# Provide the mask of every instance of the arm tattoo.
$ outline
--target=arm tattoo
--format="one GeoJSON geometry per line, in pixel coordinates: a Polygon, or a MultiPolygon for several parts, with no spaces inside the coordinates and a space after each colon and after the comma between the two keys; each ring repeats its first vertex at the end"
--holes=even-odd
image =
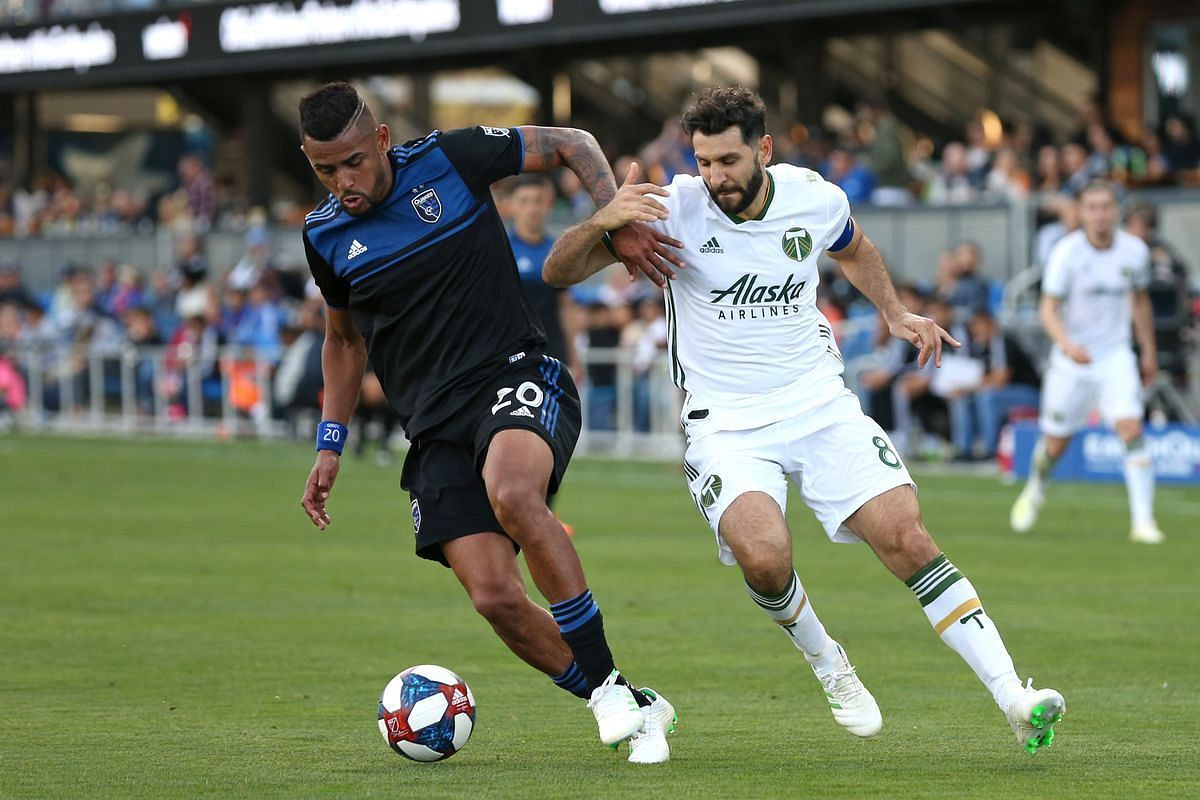
{"type": "Polygon", "coordinates": [[[578,129],[530,126],[522,128],[525,146],[527,170],[544,171],[559,166],[566,166],[576,174],[598,207],[603,207],[611,201],[617,189],[613,174],[605,157],[594,137],[589,133],[578,129]]]}

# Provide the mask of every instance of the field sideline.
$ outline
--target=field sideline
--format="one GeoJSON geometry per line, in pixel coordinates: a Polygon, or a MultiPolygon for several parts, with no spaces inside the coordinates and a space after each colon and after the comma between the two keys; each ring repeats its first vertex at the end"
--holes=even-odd
{"type": "Polygon", "coordinates": [[[335,524],[321,534],[297,505],[313,455],[305,445],[187,443],[0,436],[4,470],[0,532],[0,797],[389,797],[434,798],[949,797],[1162,798],[1198,796],[1200,732],[1200,490],[1159,489],[1158,519],[1169,540],[1158,548],[1130,544],[1123,486],[1055,485],[1037,533],[1018,538],[1007,530],[1007,510],[1017,490],[985,477],[919,476],[926,523],[979,590],[1025,677],[1062,690],[1070,707],[1053,748],[1032,758],[1019,749],[1001,713],[967,668],[934,636],[912,595],[861,546],[831,545],[794,493],[789,516],[797,536],[796,563],[815,606],[881,704],[885,728],[875,740],[856,740],[835,725],[803,660],[746,597],[737,572],[724,567],[674,465],[583,460],[571,466],[558,511],[579,531],[576,540],[620,664],[633,680],[661,689],[681,711],[670,764],[638,768],[599,745],[590,712],[511,656],[472,609],[451,573],[414,557],[408,499],[397,487],[399,470],[346,458],[330,507],[335,524]],[[445,763],[419,766],[389,752],[375,728],[377,695],[394,672],[416,663],[441,663],[466,677],[480,705],[475,734],[464,752],[445,763]]]}

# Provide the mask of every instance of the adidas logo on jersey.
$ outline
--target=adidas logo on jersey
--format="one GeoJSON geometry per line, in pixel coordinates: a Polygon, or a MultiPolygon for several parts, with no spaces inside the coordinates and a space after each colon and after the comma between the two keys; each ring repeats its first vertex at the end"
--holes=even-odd
{"type": "Polygon", "coordinates": [[[525,406],[521,406],[510,413],[510,416],[519,417],[527,417],[531,418],[535,415],[525,406]]]}
{"type": "Polygon", "coordinates": [[[354,239],[351,244],[348,252],[347,259],[351,260],[360,255],[368,250],[366,246],[362,244],[356,239],[354,239]]]}
{"type": "Polygon", "coordinates": [[[700,254],[723,253],[725,252],[718,242],[715,236],[712,237],[699,248],[700,254]]]}

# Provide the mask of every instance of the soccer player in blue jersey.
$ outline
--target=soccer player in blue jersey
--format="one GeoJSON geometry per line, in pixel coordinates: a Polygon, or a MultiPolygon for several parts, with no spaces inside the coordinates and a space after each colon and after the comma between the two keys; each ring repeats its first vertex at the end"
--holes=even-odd
{"type": "MultiPolygon", "coordinates": [[[[522,292],[514,258],[489,188],[493,182],[520,172],[540,172],[564,166],[575,172],[600,207],[612,200],[617,190],[611,169],[591,134],[574,129],[478,127],[439,132],[393,148],[388,130],[349,84],[332,82],[303,97],[299,106],[302,151],[330,196],[307,216],[303,236],[309,266],[326,302],[326,333],[322,354],[325,389],[316,460],[303,493],[302,507],[321,530],[331,523],[327,507],[368,353],[380,382],[411,443],[400,482],[410,495],[418,555],[450,566],[480,613],[515,655],[550,676],[558,686],[587,699],[605,745],[629,741],[632,763],[663,762],[670,756],[665,734],[674,722],[674,708],[655,691],[630,687],[614,665],[599,609],[588,588],[577,553],[546,502],[559,486],[580,430],[579,400],[571,375],[545,350],[546,338],[522,292]],[[550,614],[528,597],[516,557],[521,548],[537,588],[550,603],[550,614]]],[[[647,253],[669,258],[664,245],[679,242],[633,226],[621,235],[647,253]]]]}
{"type": "Polygon", "coordinates": [[[547,231],[547,224],[553,205],[554,191],[552,182],[542,173],[526,173],[511,180],[505,205],[509,220],[508,235],[525,294],[547,337],[547,352],[575,370],[574,348],[571,338],[571,316],[574,306],[569,291],[546,283],[542,277],[542,268],[555,240],[547,231]]]}

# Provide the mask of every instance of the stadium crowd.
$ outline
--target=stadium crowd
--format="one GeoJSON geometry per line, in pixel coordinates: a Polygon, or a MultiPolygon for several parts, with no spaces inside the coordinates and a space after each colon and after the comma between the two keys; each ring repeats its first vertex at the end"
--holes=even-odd
{"type": "MultiPolygon", "coordinates": [[[[1169,115],[1158,130],[1146,130],[1136,142],[1125,137],[1107,120],[1099,103],[1092,101],[1083,107],[1077,132],[1060,142],[1047,129],[1026,123],[1003,125],[998,118],[982,115],[966,125],[962,138],[937,147],[931,139],[904,128],[885,106],[863,103],[853,112],[830,113],[823,126],[793,123],[776,132],[775,160],[813,168],[845,190],[853,205],[963,204],[1034,200],[1047,220],[1061,216],[1063,202],[1093,178],[1107,178],[1130,187],[1200,185],[1200,140],[1193,120],[1169,115]]],[[[0,170],[0,237],[93,235],[152,230],[156,225],[202,233],[214,226],[242,230],[251,211],[234,175],[215,175],[200,154],[186,153],[180,159],[175,187],[156,195],[103,182],[81,185],[51,168],[40,173],[29,187],[16,187],[0,170]]],[[[695,157],[674,120],[667,120],[660,135],[631,154],[606,146],[619,174],[635,159],[645,165],[649,179],[666,184],[676,172],[695,173],[695,157]]],[[[574,219],[588,213],[588,195],[574,181],[561,188],[574,219]]],[[[275,222],[298,225],[301,217],[287,210],[275,222]]]]}
{"type": "MultiPolygon", "coordinates": [[[[118,357],[131,346],[162,348],[159,362],[139,361],[136,368],[137,406],[141,414],[187,415],[197,393],[189,391],[189,375],[201,375],[203,404],[216,408],[229,401],[244,415],[290,419],[319,407],[322,306],[307,273],[281,267],[270,248],[265,212],[246,209],[224,191],[202,158],[188,153],[179,160],[176,187],[155,198],[102,185],[82,194],[61,175],[46,172],[28,192],[0,182],[0,236],[98,234],[166,227],[176,244],[176,260],[148,273],[114,262],[62,266],[55,289],[36,297],[22,287],[21,264],[0,264],[0,407],[20,409],[30,402],[30,370],[39,370],[40,403],[49,411],[86,407],[94,388],[88,368],[99,359],[108,401],[121,393],[118,357]],[[204,231],[226,223],[245,230],[245,253],[236,264],[209,264],[204,253],[204,231]],[[270,397],[264,396],[254,366],[262,362],[271,375],[270,397]],[[245,349],[239,358],[220,356],[226,346],[245,349]]],[[[1054,242],[1080,225],[1073,193],[1092,177],[1110,177],[1135,185],[1200,181],[1200,144],[1188,122],[1169,118],[1162,132],[1129,144],[1105,123],[1095,103],[1085,108],[1078,135],[1059,145],[1029,126],[1016,126],[991,139],[982,120],[968,124],[963,141],[948,143],[936,162],[928,139],[909,142],[887,109],[865,104],[828,133],[814,136],[802,125],[777,138],[777,159],[816,168],[848,193],[853,204],[905,205],[923,201],[949,204],[1034,198],[1046,214],[1031,260],[1041,265],[1054,242]]],[[[907,306],[932,316],[968,345],[944,370],[916,369],[914,350],[873,324],[874,311],[832,265],[823,277],[819,306],[839,331],[850,384],[903,450],[969,459],[994,456],[1000,424],[1013,413],[1033,414],[1037,401],[1039,352],[998,324],[1000,287],[979,278],[981,251],[971,241],[953,244],[926,273],[935,276],[927,285],[903,286],[907,306]]],[[[616,429],[620,371],[630,367],[634,430],[649,431],[656,401],[650,387],[657,353],[666,345],[667,329],[661,296],[646,282],[629,283],[621,270],[611,270],[555,301],[566,343],[561,352],[587,393],[589,429],[616,429]],[[611,347],[633,355],[627,368],[605,355],[611,347]]],[[[1142,202],[1129,207],[1126,226],[1151,244],[1155,257],[1154,300],[1163,370],[1182,386],[1186,381],[1186,349],[1196,338],[1197,301],[1183,259],[1155,235],[1156,209],[1142,202]]],[[[695,173],[694,153],[671,121],[652,142],[613,161],[619,182],[635,159],[647,166],[650,179],[666,184],[677,173],[695,173]]],[[[592,212],[591,199],[571,173],[563,172],[549,192],[534,238],[547,236],[592,212]]],[[[394,427],[373,377],[364,382],[363,412],[385,444],[394,427]]],[[[511,225],[513,186],[500,185],[496,194],[511,225]]],[[[541,265],[521,266],[535,284],[541,265]]]]}

